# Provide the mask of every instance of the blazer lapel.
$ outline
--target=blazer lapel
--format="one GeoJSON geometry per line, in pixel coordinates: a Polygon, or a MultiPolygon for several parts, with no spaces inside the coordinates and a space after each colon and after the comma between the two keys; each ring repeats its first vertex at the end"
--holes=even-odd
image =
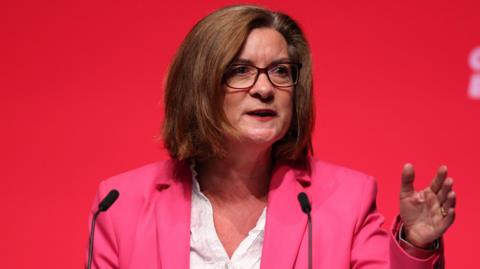
{"type": "Polygon", "coordinates": [[[170,173],[164,178],[159,178],[157,182],[157,189],[160,193],[157,196],[156,206],[157,234],[157,243],[159,247],[159,255],[158,259],[163,269],[189,269],[190,223],[191,199],[191,173],[187,163],[172,161],[166,169],[170,173]]]}
{"type": "Polygon", "coordinates": [[[306,187],[310,185],[310,178],[307,173],[303,173],[286,165],[280,165],[273,173],[268,196],[267,214],[261,264],[261,268],[267,269],[272,268],[285,268],[292,269],[295,263],[302,239],[306,231],[307,215],[302,212],[297,196],[302,191],[307,193],[311,202],[311,198],[306,187]]]}

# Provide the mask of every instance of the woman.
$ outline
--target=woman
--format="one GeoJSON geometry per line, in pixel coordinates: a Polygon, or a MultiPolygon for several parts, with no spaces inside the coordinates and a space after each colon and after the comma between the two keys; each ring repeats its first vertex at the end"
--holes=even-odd
{"type": "Polygon", "coordinates": [[[307,268],[311,252],[313,268],[443,268],[443,253],[439,239],[454,220],[455,194],[452,190],[452,179],[446,176],[446,167],[441,167],[431,186],[419,192],[413,190],[413,167],[408,164],[404,167],[400,200],[400,214],[390,232],[380,229],[384,219],[375,209],[376,186],[372,178],[361,173],[316,160],[311,157],[311,134],[313,122],[313,103],[310,51],[300,28],[289,16],[253,6],[233,6],[216,11],[199,22],[186,37],[171,66],[167,79],[165,101],[166,112],[163,133],[165,145],[173,158],[142,167],[102,182],[93,210],[110,189],[118,189],[121,194],[115,205],[97,219],[93,268],[307,268]],[[307,228],[308,219],[297,199],[298,193],[306,192],[311,210],[312,233],[307,228]]]}

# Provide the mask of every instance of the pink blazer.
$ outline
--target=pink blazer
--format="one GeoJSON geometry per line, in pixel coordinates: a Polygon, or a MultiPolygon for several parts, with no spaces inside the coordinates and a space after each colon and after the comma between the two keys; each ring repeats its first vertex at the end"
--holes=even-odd
{"type": "MultiPolygon", "coordinates": [[[[297,197],[298,193],[306,192],[312,204],[313,246],[313,268],[338,269],[354,268],[358,269],[405,268],[411,269],[436,268],[443,268],[442,255],[441,251],[426,259],[416,259],[402,250],[395,239],[398,225],[394,225],[391,233],[381,229],[383,218],[376,210],[375,200],[376,194],[376,185],[373,178],[358,172],[320,161],[310,160],[310,172],[284,164],[278,164],[274,169],[269,190],[266,223],[261,264],[262,269],[271,268],[278,269],[307,268],[308,250],[307,216],[302,212],[297,197]]],[[[189,269],[190,218],[191,198],[191,172],[187,163],[171,160],[150,164],[114,177],[101,183],[92,211],[97,209],[99,201],[112,189],[117,189],[120,193],[119,199],[110,209],[99,216],[96,223],[93,268],[152,269],[189,269]]]]}

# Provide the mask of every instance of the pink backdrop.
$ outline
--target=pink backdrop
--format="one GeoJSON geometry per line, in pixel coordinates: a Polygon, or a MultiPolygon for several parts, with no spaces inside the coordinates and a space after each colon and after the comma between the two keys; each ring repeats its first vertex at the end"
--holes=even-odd
{"type": "MultiPolygon", "coordinates": [[[[87,237],[87,214],[99,181],[113,175],[166,156],[165,152],[153,142],[162,118],[162,83],[166,69],[182,39],[196,21],[215,9],[235,1],[79,1],[7,1],[0,3],[0,59],[1,175],[2,185],[0,189],[1,223],[0,254],[3,268],[82,268],[87,237]]],[[[480,45],[480,1],[474,1],[359,1],[296,1],[277,3],[262,0],[257,3],[289,13],[300,22],[310,40],[314,61],[317,124],[314,135],[315,156],[377,176],[379,187],[378,203],[389,224],[398,210],[397,199],[402,165],[409,160],[417,167],[417,186],[426,187],[439,164],[448,164],[458,196],[457,221],[445,237],[448,268],[473,268],[475,251],[480,241],[476,228],[479,224],[478,209],[480,131],[480,51],[474,52],[480,45]]]]}

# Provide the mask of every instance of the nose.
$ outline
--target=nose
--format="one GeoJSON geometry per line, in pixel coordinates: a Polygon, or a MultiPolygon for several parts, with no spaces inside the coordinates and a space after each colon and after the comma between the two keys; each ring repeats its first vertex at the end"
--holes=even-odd
{"type": "Polygon", "coordinates": [[[270,81],[265,73],[260,73],[258,78],[256,82],[250,90],[249,92],[252,97],[260,99],[263,102],[270,102],[273,100],[275,91],[275,87],[270,81]]]}

